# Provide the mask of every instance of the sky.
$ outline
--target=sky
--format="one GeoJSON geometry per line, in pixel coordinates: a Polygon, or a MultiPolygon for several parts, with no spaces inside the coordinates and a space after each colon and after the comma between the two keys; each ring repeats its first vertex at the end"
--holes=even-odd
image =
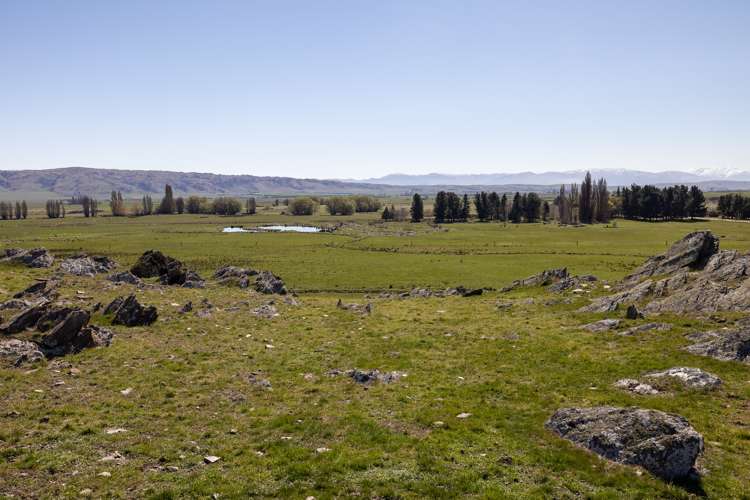
{"type": "Polygon", "coordinates": [[[627,168],[651,171],[708,168],[750,169],[750,1],[658,0],[531,1],[417,0],[214,1],[0,0],[0,169],[34,169],[79,166],[102,168],[147,169],[321,178],[370,178],[392,173],[481,173],[611,168],[627,168]]]}

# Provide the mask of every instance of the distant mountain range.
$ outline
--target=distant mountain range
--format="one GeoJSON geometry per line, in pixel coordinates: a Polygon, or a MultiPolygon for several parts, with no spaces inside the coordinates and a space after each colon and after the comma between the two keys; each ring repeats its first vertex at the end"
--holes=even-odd
{"type": "MultiPolygon", "coordinates": [[[[586,170],[572,170],[568,171],[536,173],[532,172],[481,174],[442,174],[436,173],[420,175],[402,174],[392,174],[377,178],[364,179],[355,182],[403,186],[462,185],[552,185],[580,183],[585,174],[586,170]]],[[[610,186],[629,185],[633,183],[640,184],[702,183],[709,181],[729,181],[750,182],[750,172],[718,169],[705,169],[688,172],[676,171],[649,172],[636,170],[618,169],[590,170],[594,178],[604,177],[610,186]]]]}
{"type": "MultiPolygon", "coordinates": [[[[433,194],[440,189],[469,193],[481,190],[504,192],[525,191],[554,192],[560,184],[580,183],[586,172],[582,170],[540,173],[480,174],[429,174],[423,175],[393,174],[374,179],[358,180],[330,180],[180,172],[135,170],[122,170],[70,167],[60,169],[0,171],[0,198],[37,200],[81,194],[106,199],[112,190],[119,191],[127,198],[137,198],[145,194],[162,195],[165,184],[170,184],[178,195],[194,194],[208,196],[250,196],[254,195],[283,196],[306,194],[330,195],[347,194],[399,195],[412,193],[433,194]]],[[[611,187],[635,183],[660,185],[680,183],[696,184],[708,191],[750,190],[750,172],[738,171],[695,171],[691,172],[669,171],[656,173],[632,170],[592,170],[593,178],[604,177],[611,187]]]]}

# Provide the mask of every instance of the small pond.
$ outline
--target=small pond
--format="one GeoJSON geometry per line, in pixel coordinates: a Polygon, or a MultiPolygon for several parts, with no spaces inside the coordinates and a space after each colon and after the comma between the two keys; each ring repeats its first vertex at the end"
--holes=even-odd
{"type": "Polygon", "coordinates": [[[317,233],[322,231],[322,228],[311,226],[287,225],[271,225],[267,226],[261,226],[248,228],[240,227],[225,227],[222,232],[227,233],[237,233],[241,232],[246,233],[269,232],[287,232],[310,233],[317,233]]]}

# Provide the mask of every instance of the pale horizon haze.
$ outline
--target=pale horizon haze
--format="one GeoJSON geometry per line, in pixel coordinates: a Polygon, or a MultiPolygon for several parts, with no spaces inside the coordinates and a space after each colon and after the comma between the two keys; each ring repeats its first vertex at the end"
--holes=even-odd
{"type": "Polygon", "coordinates": [[[216,1],[0,1],[0,170],[70,167],[170,170],[315,178],[371,178],[389,174],[538,172],[583,169],[692,170],[706,168],[750,170],[750,1],[544,1],[522,2],[488,1],[216,1]]]}

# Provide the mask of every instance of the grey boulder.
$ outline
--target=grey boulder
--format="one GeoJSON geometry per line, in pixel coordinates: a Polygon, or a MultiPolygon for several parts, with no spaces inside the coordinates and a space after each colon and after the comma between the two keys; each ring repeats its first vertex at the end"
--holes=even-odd
{"type": "Polygon", "coordinates": [[[635,408],[603,407],[585,408],[564,408],[555,412],[546,424],[547,428],[558,435],[607,459],[624,464],[641,466],[656,476],[669,480],[685,478],[693,475],[695,462],[704,447],[703,438],[683,417],[654,410],[635,408]]]}

